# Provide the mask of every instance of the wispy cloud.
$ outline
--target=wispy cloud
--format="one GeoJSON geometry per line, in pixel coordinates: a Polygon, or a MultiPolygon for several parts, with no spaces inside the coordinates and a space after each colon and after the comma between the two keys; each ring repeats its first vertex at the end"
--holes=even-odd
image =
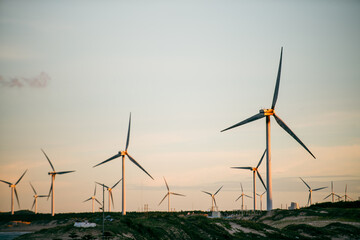
{"type": "Polygon", "coordinates": [[[1,75],[0,76],[0,86],[6,88],[21,88],[25,87],[36,88],[44,88],[47,86],[51,79],[49,75],[45,72],[41,72],[38,76],[32,77],[5,77],[1,75]]]}

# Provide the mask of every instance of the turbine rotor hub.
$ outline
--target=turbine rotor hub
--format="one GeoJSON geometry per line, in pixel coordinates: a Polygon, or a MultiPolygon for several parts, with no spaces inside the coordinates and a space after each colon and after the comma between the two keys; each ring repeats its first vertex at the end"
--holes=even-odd
{"type": "Polygon", "coordinates": [[[269,116],[274,114],[274,109],[261,109],[259,112],[264,114],[265,116],[269,116]]]}
{"type": "Polygon", "coordinates": [[[127,155],[127,151],[121,151],[119,152],[121,156],[126,156],[127,155]]]}

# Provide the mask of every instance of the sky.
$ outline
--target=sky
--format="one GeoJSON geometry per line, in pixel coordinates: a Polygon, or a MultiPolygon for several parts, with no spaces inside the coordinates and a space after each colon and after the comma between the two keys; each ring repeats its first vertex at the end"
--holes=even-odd
{"type": "MultiPolygon", "coordinates": [[[[15,183],[24,171],[28,171],[17,187],[21,209],[30,209],[34,198],[29,182],[33,184],[39,194],[47,194],[50,186],[50,166],[40,149],[44,149],[57,171],[76,170],[76,172],[57,176],[55,182],[55,212],[80,212],[91,211],[91,202],[82,203],[93,194],[95,181],[113,186],[121,177],[121,160],[117,159],[95,168],[92,167],[125,148],[130,111],[132,118],[129,152],[155,179],[150,178],[130,161],[126,160],[127,211],[141,211],[146,203],[152,211],[167,211],[167,201],[158,206],[166,191],[163,176],[167,179],[171,191],[187,196],[171,196],[171,208],[177,210],[209,210],[212,198],[200,191],[214,192],[223,185],[216,198],[220,210],[239,209],[241,203],[234,200],[241,194],[240,182],[249,196],[252,192],[252,177],[250,171],[230,169],[235,166],[256,166],[265,148],[265,119],[259,120],[226,132],[220,131],[257,113],[260,109],[271,107],[281,47],[284,47],[281,80],[276,112],[315,155],[315,160],[271,118],[273,201],[274,209],[289,206],[291,202],[298,202],[301,207],[307,203],[308,193],[301,177],[313,188],[329,187],[313,194],[313,202],[321,202],[330,192],[330,182],[334,181],[334,192],[343,196],[346,184],[350,198],[358,199],[360,190],[360,66],[360,1],[321,0],[289,1],[276,0],[234,1],[230,0],[152,1],[8,1],[0,0],[0,179],[15,183]]],[[[10,211],[10,189],[6,184],[0,183],[0,211],[10,211]]],[[[113,190],[115,211],[121,211],[121,184],[113,190]]],[[[41,198],[38,202],[39,212],[50,213],[50,201],[41,198]]],[[[259,168],[262,178],[267,177],[265,160],[259,168]]],[[[252,199],[245,199],[246,209],[252,209],[252,199]]],[[[265,190],[257,180],[258,194],[265,190]]],[[[97,199],[102,200],[101,189],[97,187],[97,199]]]]}

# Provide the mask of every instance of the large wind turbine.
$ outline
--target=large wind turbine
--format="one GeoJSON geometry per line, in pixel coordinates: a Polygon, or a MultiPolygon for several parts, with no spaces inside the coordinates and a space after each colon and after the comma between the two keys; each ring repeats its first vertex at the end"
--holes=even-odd
{"type": "Polygon", "coordinates": [[[42,197],[48,197],[48,195],[37,195],[37,193],[35,189],[31,183],[32,182],[29,182],[32,189],[34,193],[34,201],[31,209],[33,209],[35,205],[35,214],[37,214],[37,198],[42,197]]]}
{"type": "Polygon", "coordinates": [[[96,200],[96,184],[95,186],[94,192],[93,196],[92,196],[89,198],[83,201],[84,202],[88,202],[86,201],[92,200],[92,213],[94,213],[94,201],[98,202],[101,206],[101,204],[98,200],[97,198],[96,200]]]}
{"type": "Polygon", "coordinates": [[[129,145],[130,132],[131,122],[131,114],[130,112],[128,131],[126,143],[126,146],[124,151],[119,151],[118,154],[117,154],[110,158],[94,166],[95,167],[96,167],[114,159],[119,158],[117,157],[122,157],[122,215],[126,215],[126,204],[125,175],[125,156],[129,156],[127,157],[136,165],[141,169],[150,177],[154,180],[152,176],[132,157],[128,154],[127,150],[129,145]]]}
{"type": "Polygon", "coordinates": [[[244,202],[244,198],[245,196],[249,198],[253,198],[252,197],[245,194],[244,195],[242,183],[240,183],[242,192],[241,195],[234,201],[240,200],[238,199],[242,198],[242,204],[241,209],[243,212],[244,202]]]}
{"type": "Polygon", "coordinates": [[[214,212],[214,203],[216,208],[217,208],[216,200],[215,199],[215,195],[220,191],[223,186],[221,186],[214,194],[208,193],[210,192],[202,191],[203,192],[211,196],[212,200],[212,204],[211,211],[214,212]]]}
{"type": "Polygon", "coordinates": [[[315,157],[305,145],[295,134],[283,121],[279,116],[275,114],[275,106],[277,101],[279,89],[280,79],[281,74],[282,58],[283,48],[281,48],[281,52],[279,65],[278,70],[276,83],[273,98],[272,105],[270,109],[260,109],[259,113],[232,126],[221,131],[222,132],[251,122],[262,118],[266,116],[266,140],[267,158],[266,156],[267,164],[267,210],[272,210],[273,206],[272,199],[272,187],[271,166],[271,146],[270,127],[271,129],[270,122],[270,117],[271,115],[275,118],[276,122],[302,146],[315,158],[315,157]]]}
{"type": "Polygon", "coordinates": [[[56,172],[54,167],[49,158],[46,154],[42,148],[41,150],[45,156],[49,163],[53,171],[52,172],[48,172],[48,175],[51,175],[51,187],[49,192],[48,197],[49,198],[51,192],[51,201],[52,199],[51,208],[51,213],[53,217],[55,213],[54,190],[54,185],[55,177],[58,173],[60,175],[69,173],[74,172],[75,172],[74,170],[68,171],[66,171],[56,172]]]}
{"type": "Polygon", "coordinates": [[[340,196],[334,193],[333,188],[333,181],[331,181],[331,192],[328,196],[323,199],[324,200],[331,196],[332,196],[332,202],[334,202],[334,196],[338,196],[336,197],[341,198],[340,196]]]}
{"type": "Polygon", "coordinates": [[[312,205],[312,192],[314,191],[318,191],[326,188],[328,187],[323,187],[315,189],[311,189],[311,188],[300,176],[300,178],[308,188],[309,190],[309,196],[308,200],[307,205],[309,205],[309,206],[312,205]],[[310,202],[310,205],[309,204],[310,202]]]}
{"type": "Polygon", "coordinates": [[[2,182],[6,184],[8,184],[11,189],[11,212],[13,216],[14,212],[14,192],[15,194],[19,208],[20,208],[20,205],[18,196],[16,188],[16,186],[20,181],[23,177],[27,171],[26,169],[25,171],[18,180],[15,184],[2,180],[0,180],[2,182]]]}
{"type": "Polygon", "coordinates": [[[118,184],[122,179],[121,179],[115,183],[112,187],[108,187],[107,185],[96,182],[98,184],[102,186],[103,184],[104,188],[105,186],[107,190],[109,195],[108,198],[109,204],[108,202],[109,206],[109,212],[111,212],[111,206],[110,199],[114,208],[114,203],[113,198],[112,191],[118,184]]]}
{"type": "Polygon", "coordinates": [[[261,194],[256,193],[260,198],[260,209],[262,212],[262,199],[263,195],[267,192],[265,191],[261,194]]]}
{"type": "Polygon", "coordinates": [[[231,168],[238,169],[245,169],[249,170],[253,172],[253,196],[254,212],[256,209],[256,174],[257,174],[265,189],[266,191],[266,187],[260,174],[258,171],[258,169],[263,159],[266,152],[266,148],[257,166],[255,167],[233,167],[231,168]]]}
{"type": "Polygon", "coordinates": [[[348,198],[352,200],[354,200],[348,196],[347,193],[347,185],[346,183],[345,191],[345,195],[341,196],[340,199],[344,197],[345,202],[347,202],[348,198]]]}
{"type": "Polygon", "coordinates": [[[159,205],[163,202],[166,197],[168,197],[168,212],[170,212],[170,195],[173,194],[171,195],[185,196],[185,195],[177,193],[171,192],[170,193],[169,187],[166,181],[165,177],[164,176],[164,180],[168,191],[166,195],[164,197],[159,204],[159,205]]]}

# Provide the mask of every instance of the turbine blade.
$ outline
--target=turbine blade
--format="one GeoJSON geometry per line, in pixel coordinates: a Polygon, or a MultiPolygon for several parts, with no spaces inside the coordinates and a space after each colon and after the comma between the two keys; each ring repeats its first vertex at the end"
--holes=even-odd
{"type": "Polygon", "coordinates": [[[277,77],[274,93],[272,105],[271,109],[275,109],[275,106],[277,101],[279,89],[280,80],[281,74],[282,60],[283,46],[281,49],[280,61],[279,64],[277,77]]]}
{"type": "Polygon", "coordinates": [[[328,196],[323,199],[324,200],[331,196],[333,194],[329,194],[328,196]]]}
{"type": "Polygon", "coordinates": [[[160,205],[165,199],[167,197],[169,193],[168,192],[160,202],[159,205],[160,207],[160,205]]]}
{"type": "Polygon", "coordinates": [[[38,197],[48,197],[48,195],[38,195],[38,197]]]}
{"type": "Polygon", "coordinates": [[[36,200],[34,199],[31,209],[31,211],[34,207],[36,200]]]}
{"type": "Polygon", "coordinates": [[[18,184],[23,177],[27,171],[26,169],[25,171],[15,184],[16,186],[18,184]]]}
{"type": "Polygon", "coordinates": [[[57,172],[55,173],[60,175],[62,174],[65,174],[73,172],[76,172],[73,170],[71,171],[65,171],[57,172]]]}
{"type": "Polygon", "coordinates": [[[259,172],[258,171],[257,169],[256,171],[258,176],[265,189],[266,191],[267,189],[267,188],[259,172]]]}
{"type": "Polygon", "coordinates": [[[311,193],[309,193],[309,195],[307,205],[309,205],[310,201],[311,193]]]}
{"type": "Polygon", "coordinates": [[[214,196],[221,190],[223,186],[222,186],[215,192],[214,196]]]}
{"type": "Polygon", "coordinates": [[[121,179],[115,183],[111,188],[114,189],[122,179],[121,179]]]}
{"type": "Polygon", "coordinates": [[[86,202],[92,199],[91,197],[87,199],[82,202],[86,202]]]}
{"type": "Polygon", "coordinates": [[[129,143],[130,134],[131,120],[131,114],[130,112],[129,121],[128,131],[126,145],[125,151],[127,151],[129,143]]]}
{"type": "Polygon", "coordinates": [[[331,181],[331,190],[333,193],[333,181],[331,181]]]}
{"type": "Polygon", "coordinates": [[[300,178],[308,188],[310,190],[311,190],[310,186],[300,177],[300,178]]]}
{"type": "Polygon", "coordinates": [[[95,198],[96,203],[97,201],[102,207],[102,205],[99,201],[99,200],[95,198]]]}
{"type": "Polygon", "coordinates": [[[29,182],[32,189],[35,194],[36,196],[37,194],[37,193],[35,189],[31,183],[32,182],[29,182]]]}
{"type": "Polygon", "coordinates": [[[46,153],[45,153],[43,149],[40,150],[44,153],[44,154],[48,161],[53,171],[55,171],[55,170],[49,158],[46,153]]]}
{"type": "Polygon", "coordinates": [[[244,196],[251,198],[253,198],[251,196],[244,194],[244,196]]]}
{"type": "Polygon", "coordinates": [[[243,187],[241,182],[240,185],[241,183],[241,189],[243,193],[243,187]]]}
{"type": "Polygon", "coordinates": [[[52,183],[49,191],[47,200],[48,200],[52,191],[53,187],[53,183],[52,183]]]}
{"type": "Polygon", "coordinates": [[[273,116],[274,116],[276,121],[280,126],[281,127],[291,136],[302,146],[307,150],[310,155],[312,155],[316,160],[316,158],[311,152],[305,145],[295,134],[283,121],[283,120],[280,119],[279,116],[277,116],[274,112],[273,116]]]}
{"type": "Polygon", "coordinates": [[[165,177],[163,177],[168,191],[169,191],[169,188],[166,180],[165,177]]]}
{"type": "Polygon", "coordinates": [[[333,194],[339,198],[340,198],[342,197],[337,194],[333,194]]]}
{"type": "Polygon", "coordinates": [[[14,189],[14,190],[17,201],[19,207],[20,209],[20,205],[18,196],[17,191],[15,186],[14,189]]]}
{"type": "Polygon", "coordinates": [[[103,164],[107,162],[117,158],[121,156],[121,154],[119,153],[117,154],[112,157],[111,157],[108,159],[94,166],[93,167],[93,168],[103,164]]]}
{"type": "Polygon", "coordinates": [[[204,191],[201,192],[203,192],[211,196],[212,196],[212,194],[208,192],[204,191]]]}
{"type": "Polygon", "coordinates": [[[251,172],[253,168],[251,167],[232,167],[230,168],[237,169],[244,169],[251,170],[251,172]]]}
{"type": "Polygon", "coordinates": [[[185,195],[172,192],[169,193],[171,194],[180,196],[184,196],[185,198],[185,195]]]}
{"type": "Polygon", "coordinates": [[[112,203],[113,209],[114,207],[114,203],[113,198],[112,191],[110,191],[110,195],[112,203]]]}
{"type": "Polygon", "coordinates": [[[316,191],[321,190],[326,188],[328,187],[322,187],[320,188],[314,189],[311,191],[316,191]]]}
{"type": "Polygon", "coordinates": [[[213,198],[215,205],[216,208],[217,206],[217,204],[214,196],[213,198]]]}
{"type": "Polygon", "coordinates": [[[12,183],[2,180],[0,180],[0,181],[9,185],[12,185],[12,183]]]}
{"type": "Polygon", "coordinates": [[[265,117],[264,113],[258,113],[251,117],[236,124],[230,127],[220,131],[223,132],[236,127],[240,126],[245,124],[256,120],[261,118],[265,117]]]}
{"type": "Polygon", "coordinates": [[[95,183],[94,195],[92,196],[96,196],[96,187],[97,185],[95,183]]]}
{"type": "Polygon", "coordinates": [[[236,201],[242,197],[242,195],[241,195],[234,201],[236,201]]]}
{"type": "Polygon", "coordinates": [[[98,182],[94,182],[97,184],[101,186],[103,186],[107,188],[108,189],[110,188],[106,185],[98,182]]]}
{"type": "Polygon", "coordinates": [[[131,161],[141,169],[150,177],[154,180],[154,178],[139,164],[139,162],[138,164],[134,158],[132,158],[127,152],[127,155],[131,161]]]}
{"type": "Polygon", "coordinates": [[[258,168],[262,162],[263,159],[267,150],[266,148],[256,168],[258,168]]]}

